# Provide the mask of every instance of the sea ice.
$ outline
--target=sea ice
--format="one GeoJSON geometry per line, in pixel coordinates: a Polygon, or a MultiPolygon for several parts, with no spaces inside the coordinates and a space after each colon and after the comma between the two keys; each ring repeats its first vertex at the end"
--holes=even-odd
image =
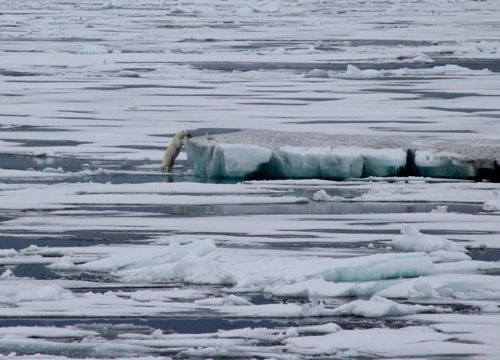
{"type": "Polygon", "coordinates": [[[72,298],[73,296],[71,292],[55,284],[42,286],[34,285],[27,285],[23,287],[20,291],[16,293],[14,297],[16,302],[43,301],[59,301],[65,299],[72,298]]]}
{"type": "Polygon", "coordinates": [[[287,347],[288,351],[304,355],[330,355],[337,354],[342,355],[340,349],[344,350],[349,349],[358,351],[362,353],[369,352],[373,357],[375,353],[379,357],[399,357],[414,356],[418,354],[423,357],[429,357],[433,355],[445,355],[449,356],[450,354],[463,355],[465,347],[453,342],[446,342],[453,339],[453,335],[444,334],[425,327],[407,327],[399,329],[378,329],[356,330],[343,330],[330,334],[318,336],[310,336],[298,337],[286,339],[287,347]],[[391,338],[391,342],[386,340],[391,338]]]}
{"type": "Polygon", "coordinates": [[[483,206],[483,210],[488,211],[500,211],[500,191],[495,191],[494,194],[493,199],[492,199],[485,201],[484,205],[483,206]]]}
{"type": "Polygon", "coordinates": [[[327,267],[319,272],[322,278],[328,281],[337,282],[367,281],[408,277],[416,277],[429,274],[435,270],[431,260],[425,253],[417,252],[412,253],[398,254],[379,254],[361,257],[332,261],[332,265],[327,267]]]}
{"type": "Polygon", "coordinates": [[[440,250],[444,250],[458,252],[464,252],[466,251],[463,245],[460,245],[454,242],[437,236],[422,234],[414,225],[404,224],[401,230],[402,235],[398,236],[393,239],[391,244],[394,249],[407,252],[424,252],[431,253],[440,250]]]}
{"type": "Polygon", "coordinates": [[[369,137],[362,137],[363,147],[359,146],[360,137],[342,135],[334,136],[310,133],[301,134],[269,131],[244,131],[235,133],[218,135],[209,138],[203,137],[192,138],[186,141],[186,152],[197,176],[212,178],[256,178],[279,179],[307,179],[311,178],[332,179],[342,179],[375,176],[390,177],[404,174],[421,176],[469,179],[484,176],[495,176],[499,168],[498,144],[486,141],[472,148],[470,144],[432,139],[369,137]]]}
{"type": "Polygon", "coordinates": [[[19,254],[16,250],[11,248],[12,249],[0,249],[0,258],[5,257],[10,257],[17,256],[19,254]]]}
{"type": "Polygon", "coordinates": [[[336,315],[354,315],[364,317],[402,316],[407,315],[425,312],[432,312],[445,311],[445,309],[431,305],[427,306],[421,305],[414,305],[400,304],[391,300],[378,296],[374,296],[369,300],[355,300],[353,301],[335,308],[336,315]]]}

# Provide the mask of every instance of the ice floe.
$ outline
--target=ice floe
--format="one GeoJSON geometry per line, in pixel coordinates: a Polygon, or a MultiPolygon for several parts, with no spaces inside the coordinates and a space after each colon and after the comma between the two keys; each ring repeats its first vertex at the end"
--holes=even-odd
{"type": "Polygon", "coordinates": [[[422,234],[415,226],[404,224],[401,231],[402,235],[394,238],[391,244],[394,249],[407,252],[418,252],[420,251],[430,253],[441,250],[456,252],[465,252],[464,246],[438,236],[422,234]]]}
{"type": "Polygon", "coordinates": [[[461,149],[458,143],[445,143],[429,140],[372,138],[363,140],[363,147],[359,147],[355,137],[336,136],[325,136],[318,134],[302,134],[270,132],[256,132],[246,131],[212,138],[208,140],[204,137],[192,138],[186,142],[186,152],[196,175],[211,178],[275,178],[279,179],[310,178],[337,179],[356,178],[370,176],[422,175],[432,177],[442,177],[468,179],[485,176],[495,176],[498,172],[498,153],[495,153],[497,145],[485,143],[482,147],[475,147],[468,155],[466,143],[461,149]],[[448,152],[441,150],[430,150],[438,147],[449,148],[448,152]],[[302,146],[289,146],[299,142],[302,146]]]}
{"type": "Polygon", "coordinates": [[[483,209],[486,211],[500,211],[500,193],[499,191],[495,191],[494,194],[493,199],[486,200],[483,206],[483,209]]]}
{"type": "Polygon", "coordinates": [[[427,306],[421,305],[413,305],[399,304],[391,300],[378,296],[374,296],[369,300],[356,300],[340,306],[335,309],[335,314],[340,315],[354,315],[364,317],[400,316],[408,315],[418,313],[431,313],[440,311],[444,311],[444,309],[431,305],[427,306]]]}

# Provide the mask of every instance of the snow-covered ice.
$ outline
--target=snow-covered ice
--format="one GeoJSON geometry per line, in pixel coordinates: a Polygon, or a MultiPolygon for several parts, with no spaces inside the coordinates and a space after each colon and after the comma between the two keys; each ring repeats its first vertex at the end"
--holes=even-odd
{"type": "Polygon", "coordinates": [[[400,175],[418,175],[430,177],[469,179],[498,176],[500,159],[498,155],[500,148],[497,142],[486,142],[478,146],[472,147],[467,142],[426,140],[407,137],[392,139],[382,137],[360,138],[344,136],[327,136],[320,134],[308,133],[302,134],[265,131],[245,131],[236,133],[214,136],[209,139],[202,137],[189,139],[186,143],[187,156],[193,165],[195,174],[202,177],[219,178],[318,179],[342,179],[375,176],[389,177],[400,175]],[[290,146],[298,143],[301,146],[290,146]]]}
{"type": "Polygon", "coordinates": [[[119,0],[73,2],[26,0],[0,3],[0,359],[144,359],[241,358],[271,359],[334,358],[449,358],[496,359],[499,353],[500,247],[499,236],[500,72],[499,1],[487,0],[318,1],[244,0],[170,1],[119,0]],[[159,172],[163,150],[174,134],[183,129],[193,132],[170,175],[159,172]]]}

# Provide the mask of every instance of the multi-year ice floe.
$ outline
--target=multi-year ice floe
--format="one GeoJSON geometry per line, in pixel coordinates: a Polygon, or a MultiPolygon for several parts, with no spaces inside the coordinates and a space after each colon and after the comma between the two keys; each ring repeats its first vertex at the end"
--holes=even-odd
{"type": "Polygon", "coordinates": [[[187,158],[192,162],[195,175],[211,178],[271,178],[280,179],[303,178],[341,179],[371,176],[387,176],[410,175],[467,179],[482,178],[497,178],[500,173],[500,146],[493,142],[484,141],[473,146],[467,142],[411,138],[407,137],[389,138],[385,137],[336,135],[332,136],[313,133],[293,133],[266,131],[245,131],[215,136],[209,138],[203,137],[193,138],[186,142],[187,158]]]}

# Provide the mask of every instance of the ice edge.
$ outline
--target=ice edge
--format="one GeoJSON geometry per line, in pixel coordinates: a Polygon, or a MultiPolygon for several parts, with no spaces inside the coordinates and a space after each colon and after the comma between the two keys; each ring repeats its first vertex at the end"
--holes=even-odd
{"type": "Polygon", "coordinates": [[[301,139],[298,146],[289,146],[299,136],[309,137],[303,134],[251,131],[243,131],[234,135],[228,134],[221,136],[192,138],[185,142],[188,160],[192,163],[195,175],[207,178],[258,179],[309,179],[313,178],[342,180],[348,178],[404,176],[421,176],[435,178],[443,178],[500,181],[500,147],[488,144],[474,147],[465,144],[449,143],[443,140],[402,139],[396,140],[359,137],[359,142],[368,146],[358,146],[353,138],[330,137],[319,135],[313,139],[311,148],[301,139]]]}

